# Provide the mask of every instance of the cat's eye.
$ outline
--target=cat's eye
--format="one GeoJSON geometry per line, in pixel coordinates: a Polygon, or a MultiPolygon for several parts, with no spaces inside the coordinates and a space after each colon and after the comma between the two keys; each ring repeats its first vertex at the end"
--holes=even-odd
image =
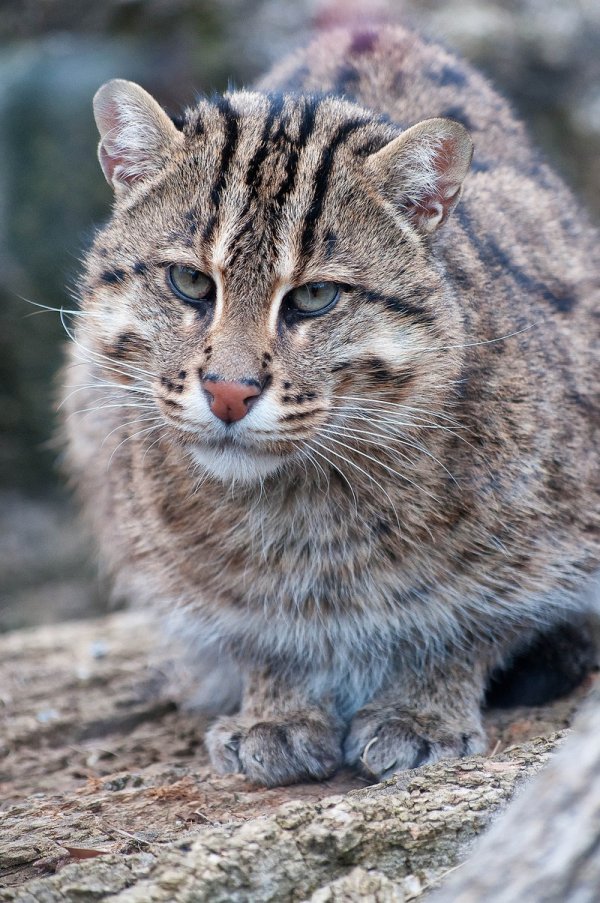
{"type": "Polygon", "coordinates": [[[187,266],[172,264],[167,271],[167,279],[170,287],[178,297],[187,302],[193,304],[205,301],[213,301],[215,294],[215,283],[210,277],[198,270],[187,266]]]}
{"type": "Polygon", "coordinates": [[[286,305],[300,315],[309,316],[315,316],[324,313],[335,305],[340,293],[340,287],[337,283],[324,281],[307,283],[291,290],[285,297],[286,305]]]}

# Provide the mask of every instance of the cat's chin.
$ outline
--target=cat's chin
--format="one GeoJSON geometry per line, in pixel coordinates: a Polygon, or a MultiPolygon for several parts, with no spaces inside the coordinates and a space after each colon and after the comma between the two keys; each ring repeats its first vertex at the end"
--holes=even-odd
{"type": "Polygon", "coordinates": [[[227,484],[237,483],[248,484],[257,483],[283,467],[286,458],[269,454],[254,453],[246,449],[234,447],[218,448],[200,445],[196,445],[190,449],[190,454],[194,464],[205,473],[227,484]]]}

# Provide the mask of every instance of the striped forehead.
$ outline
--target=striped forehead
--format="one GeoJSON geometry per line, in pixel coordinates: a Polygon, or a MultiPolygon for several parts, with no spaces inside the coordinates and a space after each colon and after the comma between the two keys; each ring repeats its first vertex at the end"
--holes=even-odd
{"type": "MultiPolygon", "coordinates": [[[[204,102],[192,113],[185,130],[212,144],[212,179],[207,187],[210,212],[202,235],[205,246],[210,246],[213,264],[222,269],[238,270],[240,259],[260,270],[277,269],[283,278],[290,278],[298,262],[311,254],[333,166],[339,150],[357,133],[364,131],[370,147],[374,140],[372,119],[365,111],[337,99],[312,97],[274,96],[248,92],[241,92],[220,98],[214,105],[204,102]]],[[[378,147],[386,141],[375,141],[378,147]]]]}

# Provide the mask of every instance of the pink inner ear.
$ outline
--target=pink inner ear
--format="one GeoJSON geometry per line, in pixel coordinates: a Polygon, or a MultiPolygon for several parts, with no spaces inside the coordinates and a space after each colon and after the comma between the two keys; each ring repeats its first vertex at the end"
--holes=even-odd
{"type": "Polygon", "coordinates": [[[114,185],[115,182],[131,185],[141,180],[141,177],[137,174],[128,174],[128,163],[130,163],[124,155],[109,154],[103,141],[99,148],[99,158],[102,169],[108,181],[114,185]]]}
{"type": "Polygon", "coordinates": [[[117,103],[113,100],[109,102],[104,102],[101,108],[96,111],[99,125],[102,129],[102,138],[99,148],[99,158],[102,169],[108,181],[114,185],[116,181],[122,184],[132,184],[139,180],[139,175],[127,173],[131,162],[124,154],[111,153],[107,149],[105,141],[113,133],[117,133],[121,127],[121,122],[117,103]]]}
{"type": "Polygon", "coordinates": [[[453,181],[451,177],[452,170],[454,169],[457,149],[455,140],[451,138],[445,138],[440,140],[432,161],[434,170],[438,174],[439,178],[436,182],[437,191],[432,195],[431,200],[435,202],[443,205],[445,210],[452,205],[460,190],[460,186],[452,191],[453,181]]]}
{"type": "Polygon", "coordinates": [[[405,204],[405,209],[409,210],[416,219],[425,225],[427,220],[435,219],[437,227],[445,222],[460,192],[460,185],[455,188],[455,182],[449,177],[455,164],[456,148],[456,142],[451,138],[444,138],[439,141],[431,161],[432,168],[436,175],[435,183],[432,191],[422,194],[418,201],[410,201],[405,204]]]}
{"type": "Polygon", "coordinates": [[[113,176],[115,168],[122,162],[119,158],[110,156],[106,150],[104,143],[101,143],[99,149],[99,157],[101,166],[107,181],[113,183],[113,176]]]}
{"type": "Polygon", "coordinates": [[[433,158],[433,163],[434,167],[438,172],[443,173],[453,165],[456,152],[456,142],[452,137],[443,138],[436,142],[437,146],[435,154],[433,158]]]}

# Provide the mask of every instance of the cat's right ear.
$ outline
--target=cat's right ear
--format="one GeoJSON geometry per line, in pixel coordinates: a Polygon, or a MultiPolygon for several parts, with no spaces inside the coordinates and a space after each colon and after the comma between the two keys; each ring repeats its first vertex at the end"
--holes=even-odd
{"type": "Polygon", "coordinates": [[[115,79],[106,83],[97,91],[93,102],[94,114],[100,137],[98,156],[105,177],[116,193],[123,193],[133,185],[152,177],[163,167],[175,147],[183,143],[183,135],[155,100],[137,84],[121,79],[115,79]]]}

